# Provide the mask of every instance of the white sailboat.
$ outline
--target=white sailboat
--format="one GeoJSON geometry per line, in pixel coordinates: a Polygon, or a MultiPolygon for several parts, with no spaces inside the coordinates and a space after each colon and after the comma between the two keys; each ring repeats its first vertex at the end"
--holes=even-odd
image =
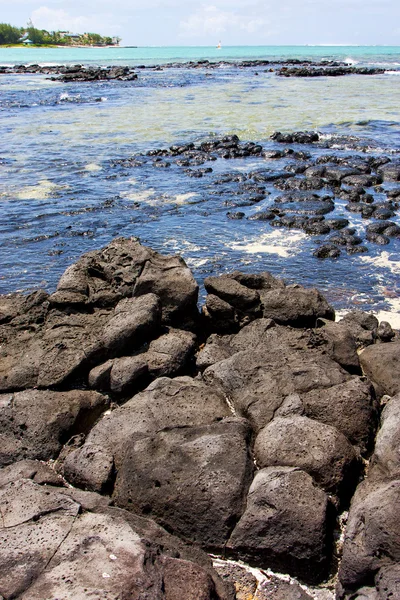
{"type": "Polygon", "coordinates": [[[221,41],[219,41],[216,47],[219,51],[222,47],[221,44],[221,41]]]}

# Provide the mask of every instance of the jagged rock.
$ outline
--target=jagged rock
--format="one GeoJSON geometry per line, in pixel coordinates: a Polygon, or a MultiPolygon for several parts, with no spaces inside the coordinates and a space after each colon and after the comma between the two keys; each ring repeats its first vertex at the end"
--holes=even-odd
{"type": "Polygon", "coordinates": [[[275,289],[268,291],[262,291],[260,295],[263,306],[263,314],[264,318],[270,318],[280,324],[301,327],[314,327],[317,319],[322,318],[333,320],[335,315],[334,310],[320,293],[315,289],[307,289],[297,285],[295,286],[289,286],[283,289],[275,289]]]}
{"type": "Polygon", "coordinates": [[[0,391],[15,390],[38,386],[44,388],[60,385],[90,370],[94,363],[123,354],[129,348],[132,352],[147,339],[155,336],[159,330],[161,321],[161,312],[159,300],[154,294],[148,294],[139,298],[122,299],[111,311],[101,310],[90,313],[78,313],[66,314],[57,310],[51,311],[42,327],[37,330],[14,330],[11,323],[6,326],[6,342],[0,356],[0,391]]]}
{"type": "Polygon", "coordinates": [[[389,342],[395,337],[395,333],[389,323],[385,321],[381,321],[377,330],[377,335],[379,339],[383,342],[389,342]]]}
{"type": "Polygon", "coordinates": [[[378,174],[382,177],[384,181],[400,181],[400,164],[391,163],[380,167],[378,170],[378,174]]]}
{"type": "MultiPolygon", "coordinates": [[[[109,372],[109,382],[107,387],[103,382],[104,380],[102,377],[102,385],[97,389],[110,390],[116,393],[125,393],[136,383],[144,378],[148,373],[148,363],[141,354],[137,356],[130,356],[124,357],[105,363],[106,366],[111,362],[112,366],[109,372]]],[[[95,384],[91,387],[97,387],[95,384]]],[[[90,373],[89,375],[89,383],[90,381],[90,373]]]]}
{"type": "Polygon", "coordinates": [[[400,597],[400,564],[393,564],[393,565],[381,568],[375,579],[377,591],[378,591],[378,600],[393,600],[400,597]]]}
{"type": "Polygon", "coordinates": [[[26,458],[42,460],[56,458],[62,446],[69,438],[78,433],[86,433],[96,421],[102,412],[108,407],[109,401],[107,397],[96,392],[76,390],[61,392],[34,390],[28,390],[21,392],[4,394],[0,395],[0,422],[1,426],[0,439],[0,465],[3,466],[26,458]]]}
{"type": "Polygon", "coordinates": [[[363,174],[358,175],[353,175],[347,176],[342,179],[342,183],[349,186],[364,187],[369,187],[377,185],[382,183],[382,177],[379,175],[363,174]]]}
{"type": "Polygon", "coordinates": [[[65,485],[63,479],[46,463],[36,460],[25,459],[14,463],[0,469],[0,488],[10,483],[19,479],[30,479],[40,485],[44,484],[63,487],[65,485]]]}
{"type": "Polygon", "coordinates": [[[355,483],[353,479],[357,469],[356,464],[356,455],[352,447],[345,437],[336,428],[302,416],[295,415],[286,418],[276,417],[258,433],[254,448],[255,457],[259,466],[264,467],[281,465],[301,468],[311,475],[318,484],[326,491],[338,495],[344,494],[348,495],[351,487],[355,483]]]}
{"type": "Polygon", "coordinates": [[[206,302],[202,310],[203,315],[210,328],[216,331],[225,333],[236,330],[239,326],[237,314],[232,306],[227,302],[214,294],[208,294],[206,298],[206,302]]]}
{"type": "Polygon", "coordinates": [[[219,277],[210,277],[205,279],[204,284],[207,292],[217,296],[232,306],[240,310],[245,311],[259,310],[259,304],[260,300],[258,292],[243,285],[229,276],[224,275],[219,277]]]}
{"type": "Polygon", "coordinates": [[[232,354],[229,344],[230,338],[229,336],[221,336],[217,334],[212,334],[207,340],[206,344],[202,346],[197,356],[196,362],[196,366],[200,371],[204,371],[209,366],[215,363],[230,357],[232,354]]]}
{"type": "Polygon", "coordinates": [[[85,377],[92,368],[110,359],[132,353],[145,342],[149,342],[160,333],[160,323],[171,324],[176,320],[181,328],[194,325],[198,317],[197,304],[198,287],[184,261],[178,257],[166,257],[140,245],[138,241],[118,238],[100,251],[86,254],[67,270],[61,278],[55,293],[49,296],[44,292],[38,292],[27,297],[10,296],[0,298],[1,321],[0,334],[3,343],[0,352],[0,391],[13,391],[37,386],[43,388],[62,385],[73,377],[85,377]]]}
{"type": "Polygon", "coordinates": [[[343,597],[346,593],[350,594],[364,585],[369,585],[372,578],[379,569],[392,566],[400,561],[400,522],[398,516],[398,508],[400,500],[400,481],[396,480],[386,483],[376,483],[367,479],[358,488],[351,504],[343,549],[343,556],[339,571],[339,596],[343,597]]]}
{"type": "Polygon", "coordinates": [[[345,325],[356,340],[357,347],[364,347],[373,344],[377,335],[377,330],[379,323],[377,318],[372,314],[361,311],[354,310],[344,315],[340,322],[345,325]]]}
{"type": "Polygon", "coordinates": [[[174,376],[184,369],[194,352],[196,336],[192,333],[175,329],[170,329],[166,334],[151,342],[147,354],[147,360],[149,372],[153,377],[174,376]]]}
{"type": "Polygon", "coordinates": [[[253,466],[248,446],[251,431],[244,420],[230,418],[210,425],[163,430],[153,436],[127,442],[125,455],[117,476],[113,499],[118,506],[151,516],[170,531],[187,539],[193,540],[208,548],[222,548],[243,511],[247,492],[252,478],[253,466]]]}
{"type": "Polygon", "coordinates": [[[257,594],[255,600],[312,600],[312,597],[304,591],[300,585],[293,581],[288,582],[278,578],[279,577],[272,577],[270,581],[265,582],[261,584],[257,591],[257,594]]]}
{"type": "Polygon", "coordinates": [[[235,596],[235,600],[248,600],[249,598],[253,599],[258,587],[258,582],[256,577],[243,566],[229,562],[220,559],[216,559],[213,564],[215,569],[223,580],[232,583],[236,592],[235,596]]]}
{"type": "Polygon", "coordinates": [[[91,431],[82,447],[71,451],[65,459],[63,472],[67,479],[76,485],[95,491],[109,490],[115,476],[114,465],[117,469],[121,467],[127,443],[139,438],[152,435],[167,428],[182,427],[191,427],[213,422],[231,414],[223,395],[214,390],[201,381],[186,377],[171,379],[165,377],[156,380],[144,391],[136,395],[122,406],[103,418],[91,431]]]}
{"type": "Polygon", "coordinates": [[[312,390],[301,396],[301,402],[304,407],[306,416],[321,422],[335,427],[346,436],[351,443],[359,448],[365,454],[370,449],[377,423],[377,405],[373,388],[369,382],[355,376],[348,381],[325,389],[312,390]]]}
{"type": "Polygon", "coordinates": [[[101,250],[88,253],[82,256],[76,264],[69,267],[60,280],[55,293],[50,296],[50,302],[57,305],[86,304],[97,306],[105,306],[114,305],[124,297],[139,296],[150,293],[156,294],[161,300],[163,321],[169,324],[176,318],[183,321],[195,318],[198,287],[183,259],[177,256],[163,256],[139,243],[136,239],[117,238],[101,250]]]}
{"type": "Polygon", "coordinates": [[[264,292],[273,289],[281,289],[285,287],[283,281],[277,279],[267,272],[256,275],[242,273],[238,271],[221,276],[207,278],[204,283],[208,294],[203,312],[206,322],[213,332],[227,333],[236,331],[250,321],[262,316],[262,309],[260,298],[264,292]]]}
{"type": "Polygon", "coordinates": [[[344,368],[351,373],[359,373],[361,372],[357,349],[356,340],[345,324],[321,320],[319,324],[324,326],[317,330],[315,334],[316,338],[319,338],[319,343],[323,344],[324,348],[330,357],[344,368]]]}
{"type": "Polygon", "coordinates": [[[371,458],[370,476],[374,478],[393,479],[400,478],[400,455],[399,451],[400,445],[400,394],[395,395],[397,396],[392,397],[386,405],[381,415],[381,426],[376,439],[374,452],[371,458]]]}
{"type": "Polygon", "coordinates": [[[239,557],[264,568],[268,567],[289,573],[313,581],[321,579],[326,572],[327,548],[327,495],[314,484],[312,478],[300,469],[285,467],[268,467],[257,472],[249,491],[246,509],[228,541],[227,549],[239,557]]]}
{"type": "Polygon", "coordinates": [[[286,397],[294,393],[305,393],[313,389],[328,388],[346,381],[351,378],[342,368],[310,343],[310,333],[303,330],[279,326],[271,327],[271,321],[267,319],[258,319],[247,326],[231,339],[230,346],[233,353],[231,357],[213,364],[204,371],[203,377],[212,387],[222,390],[230,399],[239,413],[249,419],[256,432],[266,425],[273,417],[276,411],[282,404],[286,397]]]}
{"type": "Polygon", "coordinates": [[[133,355],[109,360],[91,370],[88,377],[90,387],[103,391],[110,391],[116,393],[125,394],[147,381],[156,377],[177,375],[184,370],[194,353],[196,336],[188,331],[170,329],[167,333],[154,340],[140,353],[133,355]]]}
{"type": "Polygon", "coordinates": [[[20,479],[0,488],[0,499],[3,518],[0,524],[0,594],[6,598],[20,598],[26,600],[41,600],[52,597],[89,599],[94,597],[115,598],[125,595],[146,600],[176,600],[182,592],[188,600],[227,600],[232,597],[212,567],[207,557],[189,548],[147,519],[140,519],[121,510],[98,506],[93,513],[69,496],[69,490],[38,486],[30,480],[20,479]]]}
{"type": "Polygon", "coordinates": [[[360,363],[365,374],[373,381],[381,387],[384,391],[390,395],[397,394],[400,390],[400,380],[399,376],[400,368],[400,342],[394,342],[383,344],[375,344],[364,349],[360,356],[360,363]]]}

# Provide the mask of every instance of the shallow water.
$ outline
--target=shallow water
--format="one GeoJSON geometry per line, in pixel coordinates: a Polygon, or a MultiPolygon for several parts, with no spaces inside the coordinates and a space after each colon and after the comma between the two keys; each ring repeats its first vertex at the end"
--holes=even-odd
{"type": "MultiPolygon", "coordinates": [[[[162,252],[182,254],[200,282],[207,275],[239,269],[250,271],[270,270],[277,275],[324,290],[337,309],[358,306],[370,309],[396,311],[400,285],[400,240],[393,240],[384,248],[370,244],[368,255],[341,256],[338,260],[321,261],[311,256],[318,240],[299,231],[273,228],[266,222],[227,219],[226,212],[240,209],[247,216],[270,205],[278,192],[271,187],[271,195],[257,205],[235,209],[228,206],[235,194],[232,185],[217,195],[215,182],[222,172],[246,172],[271,165],[264,158],[221,160],[205,164],[214,170],[195,180],[174,164],[165,169],[155,168],[152,160],[144,156],[147,150],[176,143],[197,142],[235,132],[242,140],[260,142],[265,148],[276,147],[269,138],[273,131],[320,130],[325,140],[334,135],[344,136],[331,153],[399,157],[400,145],[400,71],[374,76],[353,76],[309,79],[279,78],[265,68],[238,69],[230,65],[213,69],[140,69],[138,80],[131,82],[62,83],[50,81],[43,75],[0,75],[0,124],[2,132],[0,150],[0,292],[41,288],[53,290],[61,273],[84,252],[106,245],[115,235],[138,236],[142,242],[162,252]],[[142,167],[115,162],[135,156],[142,167]]],[[[351,49],[362,64],[379,60],[382,50],[351,49]]],[[[147,61],[169,62],[176,50],[153,49],[147,61]]],[[[338,203],[334,216],[345,215],[360,230],[366,225],[357,214],[349,213],[338,203]]],[[[66,49],[46,50],[46,59],[37,58],[37,62],[55,62],[66,49]]],[[[314,158],[329,151],[314,145],[296,148],[309,151],[314,158]]],[[[400,51],[388,50],[383,60],[400,63],[400,51]]],[[[118,63],[109,55],[125,49],[110,49],[103,62],[118,63]]],[[[315,51],[309,47],[296,51],[299,58],[315,51]]],[[[84,62],[85,49],[74,62],[84,62]]],[[[253,57],[262,57],[259,49],[253,49],[253,57]]],[[[348,56],[348,48],[337,50],[348,56]]],[[[290,51],[281,49],[283,58],[290,51]]],[[[6,61],[1,50],[0,63],[6,61]]]]}

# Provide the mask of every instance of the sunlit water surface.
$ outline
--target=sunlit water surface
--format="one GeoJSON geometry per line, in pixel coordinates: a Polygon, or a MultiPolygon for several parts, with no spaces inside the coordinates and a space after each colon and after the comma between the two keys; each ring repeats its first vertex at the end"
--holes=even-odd
{"type": "MultiPolygon", "coordinates": [[[[164,253],[182,254],[200,283],[208,275],[239,269],[250,271],[268,270],[289,280],[321,288],[338,309],[356,306],[377,310],[399,311],[400,240],[393,240],[385,247],[370,245],[368,255],[342,256],[338,259],[322,261],[311,256],[318,240],[301,232],[272,228],[267,222],[227,219],[230,188],[224,196],[216,195],[214,181],[221,174],[234,171],[245,173],[267,165],[265,159],[219,160],[206,165],[214,170],[200,179],[192,179],[174,164],[165,169],[155,169],[151,159],[141,158],[139,167],[115,164],[118,159],[144,155],[148,150],[177,143],[197,142],[227,134],[237,134],[241,140],[259,142],[266,148],[273,147],[269,137],[274,130],[289,131],[311,129],[320,131],[325,139],[336,134],[360,139],[365,150],[375,157],[384,154],[399,159],[400,146],[400,71],[395,71],[400,54],[392,49],[386,55],[394,70],[383,75],[309,79],[281,78],[264,68],[239,69],[227,65],[213,69],[140,69],[138,80],[131,82],[61,83],[48,80],[44,75],[0,75],[0,292],[41,288],[53,290],[61,273],[84,252],[104,246],[115,236],[138,236],[142,242],[164,253]]],[[[274,190],[262,203],[241,209],[248,216],[274,202],[274,190]]],[[[347,213],[339,203],[333,216],[344,215],[357,227],[364,225],[358,215],[347,213]]],[[[358,154],[343,142],[336,151],[345,154],[358,154]]],[[[38,61],[57,62],[57,50],[38,61]]],[[[373,62],[367,51],[358,55],[359,62],[373,62]]],[[[313,158],[328,151],[308,146],[313,158]]],[[[262,57],[259,49],[250,56],[262,57]]],[[[156,52],[145,60],[155,60],[156,52]]],[[[7,63],[0,51],[0,62],[7,63]]]]}

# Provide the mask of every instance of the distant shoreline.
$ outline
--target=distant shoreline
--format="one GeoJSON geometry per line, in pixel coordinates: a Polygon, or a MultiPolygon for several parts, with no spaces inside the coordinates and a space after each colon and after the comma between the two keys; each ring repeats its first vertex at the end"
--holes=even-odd
{"type": "MultiPolygon", "coordinates": [[[[13,44],[3,44],[5,45],[0,45],[0,49],[8,48],[13,49],[21,48],[22,49],[26,49],[30,48],[37,49],[48,48],[52,49],[59,48],[77,48],[81,49],[88,48],[106,49],[115,48],[121,48],[121,46],[112,44],[113,45],[92,45],[84,44],[80,45],[76,44],[72,45],[37,45],[31,44],[33,45],[13,44]]],[[[135,48],[138,46],[128,46],[131,48],[135,48]]]]}

